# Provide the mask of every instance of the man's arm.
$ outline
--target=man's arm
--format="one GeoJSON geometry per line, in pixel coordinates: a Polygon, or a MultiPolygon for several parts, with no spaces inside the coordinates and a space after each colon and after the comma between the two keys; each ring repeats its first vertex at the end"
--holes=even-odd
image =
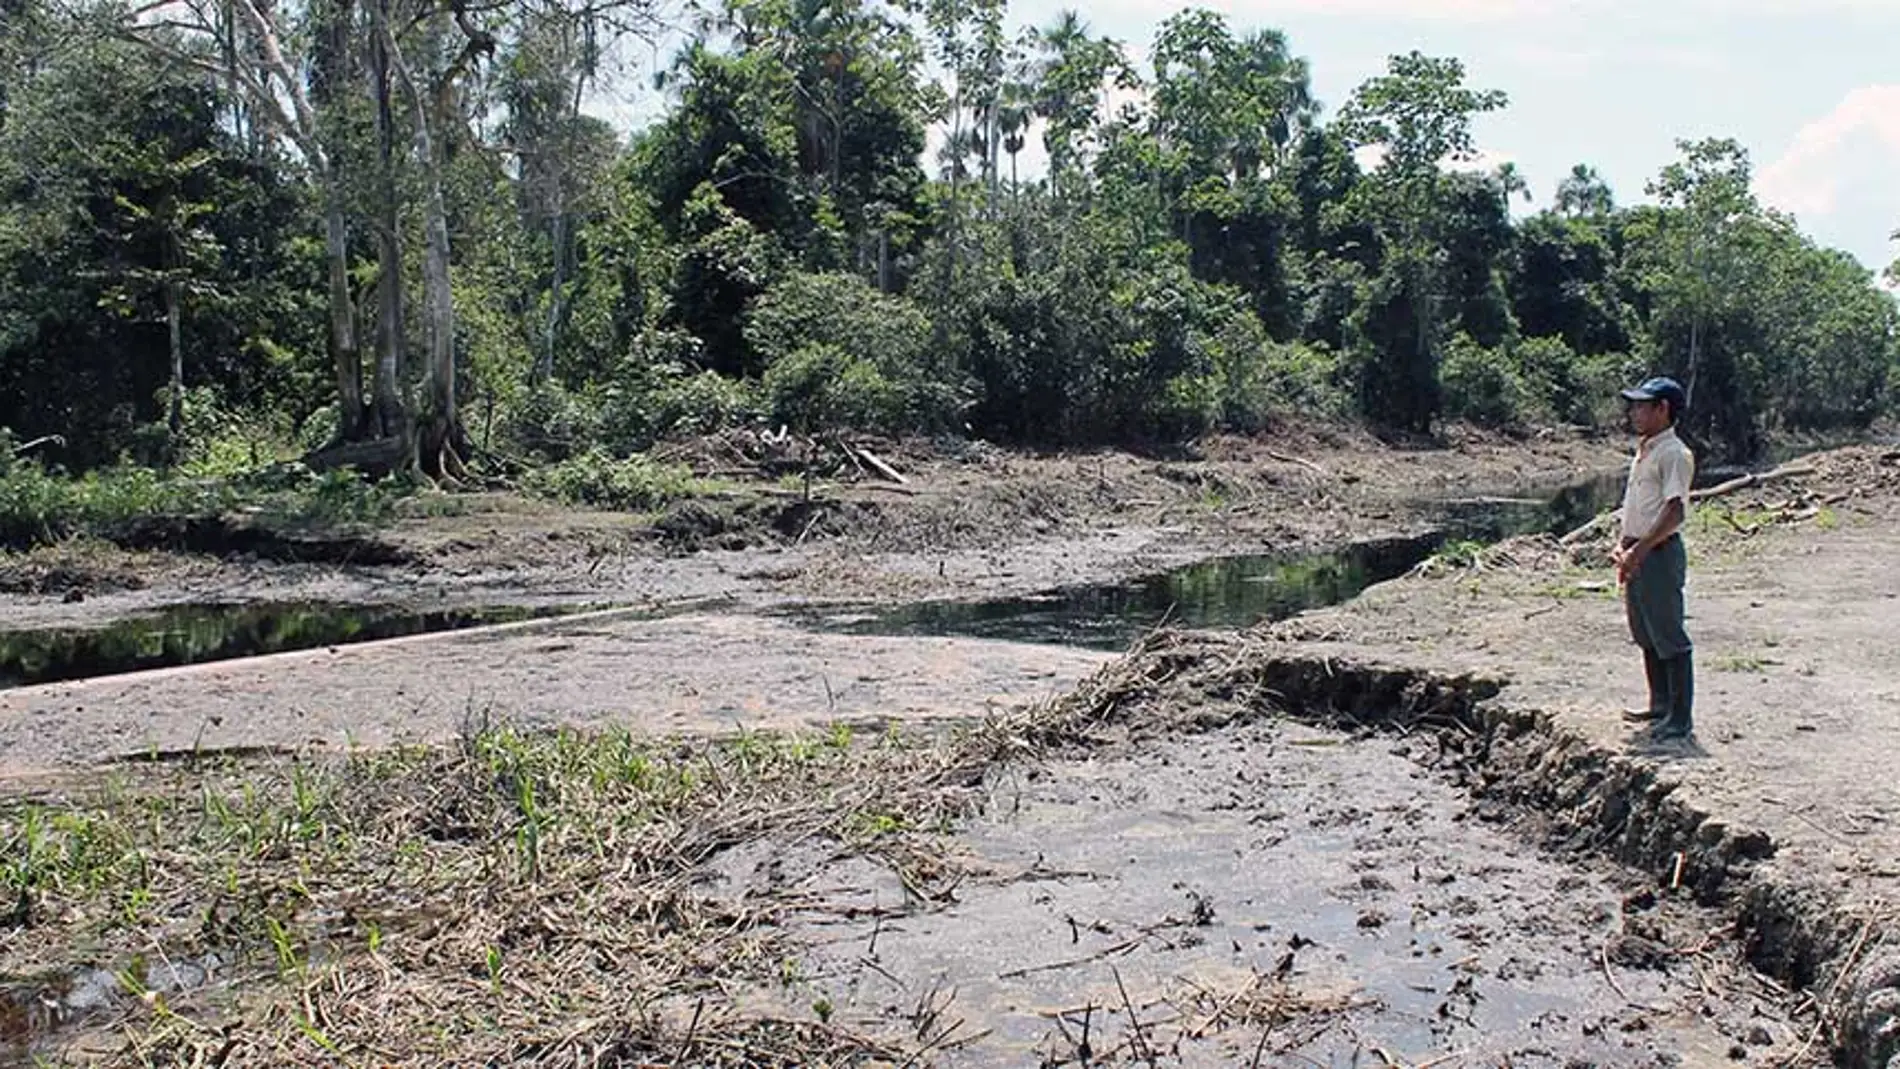
{"type": "Polygon", "coordinates": [[[1654,525],[1630,550],[1640,557],[1645,556],[1679,530],[1683,522],[1686,510],[1683,497],[1673,497],[1666,502],[1663,511],[1654,525]]]}
{"type": "Polygon", "coordinates": [[[1679,531],[1686,516],[1686,502],[1689,495],[1690,474],[1686,457],[1676,456],[1666,461],[1662,474],[1666,499],[1663,510],[1649,531],[1617,555],[1618,573],[1626,579],[1635,573],[1652,550],[1679,531]]]}

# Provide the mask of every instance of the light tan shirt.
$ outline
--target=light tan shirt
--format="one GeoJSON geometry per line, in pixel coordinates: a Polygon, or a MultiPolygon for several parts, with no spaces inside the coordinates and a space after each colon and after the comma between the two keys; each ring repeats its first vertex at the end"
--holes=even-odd
{"type": "Polygon", "coordinates": [[[1679,499],[1683,502],[1683,518],[1686,525],[1695,465],[1693,453],[1670,428],[1642,441],[1632,462],[1622,506],[1621,530],[1625,539],[1640,539],[1648,535],[1660,520],[1669,501],[1679,499]]]}

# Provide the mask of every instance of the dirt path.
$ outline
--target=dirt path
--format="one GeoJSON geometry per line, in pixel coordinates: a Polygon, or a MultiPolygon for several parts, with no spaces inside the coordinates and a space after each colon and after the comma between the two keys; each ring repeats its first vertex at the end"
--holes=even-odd
{"type": "Polygon", "coordinates": [[[949,638],[871,638],[813,633],[772,618],[698,613],[646,619],[622,611],[588,615],[0,691],[0,773],[36,773],[152,754],[368,746],[454,738],[468,720],[490,716],[526,726],[619,727],[659,736],[757,730],[814,730],[833,723],[980,718],[990,711],[1025,705],[1063,693],[1110,658],[1102,654],[1046,646],[949,638]]]}

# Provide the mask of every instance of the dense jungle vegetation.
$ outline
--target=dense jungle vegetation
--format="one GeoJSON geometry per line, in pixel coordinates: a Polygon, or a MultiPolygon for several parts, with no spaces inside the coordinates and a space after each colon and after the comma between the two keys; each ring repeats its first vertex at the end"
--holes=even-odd
{"type": "Polygon", "coordinates": [[[1819,246],[1752,196],[1748,154],[1733,140],[1686,141],[1634,204],[1622,203],[1586,163],[1559,177],[1465,167],[1480,117],[1509,105],[1503,90],[1469,85],[1458,59],[1410,53],[1326,109],[1310,94],[1308,66],[1284,34],[1191,9],[1162,21],[1143,68],[1075,14],[1016,34],[1000,0],[737,0],[675,17],[639,1],[183,0],[140,6],[0,0],[0,428],[0,468],[16,511],[57,498],[54,476],[108,469],[226,477],[330,446],[452,480],[487,463],[615,466],[664,438],[747,424],[807,431],[949,434],[1056,447],[1165,443],[1296,420],[1357,420],[1399,435],[1426,435],[1451,420],[1506,427],[1609,422],[1614,387],[1650,371],[1678,374],[1692,389],[1691,435],[1711,454],[1746,459],[1774,433],[1863,429],[1892,408],[1897,303],[1851,255],[1819,246]],[[629,42],[665,33],[683,40],[657,84],[666,107],[643,129],[622,129],[588,112],[629,42]],[[1531,178],[1556,181],[1550,209],[1514,219],[1531,178]]]}

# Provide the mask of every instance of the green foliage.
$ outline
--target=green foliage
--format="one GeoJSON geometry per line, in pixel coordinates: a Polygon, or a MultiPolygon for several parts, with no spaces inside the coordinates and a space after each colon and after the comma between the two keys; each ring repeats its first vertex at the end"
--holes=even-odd
{"type": "Polygon", "coordinates": [[[618,458],[596,448],[531,472],[523,485],[528,490],[563,502],[623,511],[649,511],[696,492],[699,487],[690,470],[683,465],[656,462],[643,455],[618,458]]]}
{"type": "Polygon", "coordinates": [[[1500,427],[1521,423],[1531,407],[1532,394],[1511,354],[1504,350],[1484,348],[1465,334],[1460,334],[1448,345],[1442,371],[1445,412],[1447,416],[1489,426],[1500,427]]]}
{"type": "Polygon", "coordinates": [[[94,471],[74,480],[50,474],[38,464],[21,463],[0,476],[0,544],[17,547],[54,542],[79,535],[104,533],[137,518],[153,515],[183,515],[221,512],[231,502],[231,496],[222,484],[167,479],[150,468],[130,467],[94,471]]]}
{"type": "Polygon", "coordinates": [[[891,430],[903,427],[902,393],[873,364],[831,344],[813,343],[775,362],[766,372],[763,384],[773,420],[806,434],[829,428],[864,430],[891,430]]]}
{"type": "MultiPolygon", "coordinates": [[[[1732,141],[1687,142],[1651,185],[1655,203],[1624,209],[1587,164],[1558,177],[1554,210],[1515,222],[1510,207],[1527,184],[1513,167],[1476,175],[1444,166],[1473,154],[1476,122],[1505,104],[1504,93],[1470,86],[1456,57],[1396,55],[1322,126],[1306,63],[1283,33],[1193,8],[1163,18],[1142,68],[1072,12],[1010,40],[1002,0],[891,6],[724,0],[702,11],[660,79],[666,108],[645,130],[618,131],[578,110],[600,76],[601,27],[557,7],[497,21],[482,78],[445,65],[468,28],[435,9],[398,33],[411,64],[485,122],[470,125],[397,92],[386,112],[342,61],[364,27],[294,7],[277,12],[318,121],[290,132],[250,98],[243,83],[153,55],[250,55],[252,42],[184,22],[134,31],[108,15],[24,1],[0,55],[0,424],[68,440],[40,456],[79,471],[139,463],[222,483],[366,429],[345,423],[340,379],[375,381],[379,348],[396,358],[392,395],[424,395],[436,307],[416,299],[425,253],[448,229],[454,375],[471,452],[567,464],[558,496],[640,499],[604,471],[660,440],[773,420],[814,432],[961,433],[1049,444],[1157,443],[1318,413],[1426,436],[1446,417],[1495,425],[1618,422],[1617,388],[1647,373],[1676,373],[1693,392],[1686,429],[1709,460],[1748,458],[1774,433],[1855,431],[1892,412],[1900,364],[1900,312],[1861,264],[1815,244],[1754,200],[1748,156],[1732,141]],[[333,300],[362,362],[331,362],[333,300]],[[437,160],[408,147],[415,119],[436,119],[437,160]],[[1048,173],[1018,174],[1018,157],[1039,130],[1048,173]],[[177,313],[182,392],[171,389],[170,314],[177,313]],[[441,190],[443,215],[424,210],[423,191],[441,190]],[[398,239],[385,264],[377,235],[398,239]]],[[[89,526],[109,495],[28,473],[14,495],[33,538],[89,526]]]]}
{"type": "Polygon", "coordinates": [[[777,418],[811,431],[827,405],[791,398],[809,396],[815,383],[798,383],[819,374],[851,377],[851,383],[837,383],[841,395],[835,412],[840,425],[866,429],[938,431],[955,426],[968,388],[950,365],[934,355],[931,320],[921,307],[905,298],[883,294],[851,275],[794,273],[779,282],[757,302],[748,317],[744,332],[750,347],[766,367],[765,388],[777,418]],[[780,364],[800,360],[801,368],[780,372],[780,364]]]}
{"type": "Polygon", "coordinates": [[[254,151],[231,133],[215,87],[124,42],[101,38],[94,25],[48,16],[49,28],[62,42],[25,67],[30,74],[8,83],[0,140],[0,421],[31,437],[55,432],[67,438],[60,459],[85,466],[113,463],[128,450],[150,453],[137,428],[164,418],[160,392],[170,378],[165,293],[177,295],[185,382],[212,393],[220,407],[298,415],[318,403],[321,318],[310,245],[296,238],[310,217],[283,161],[254,151]]]}

